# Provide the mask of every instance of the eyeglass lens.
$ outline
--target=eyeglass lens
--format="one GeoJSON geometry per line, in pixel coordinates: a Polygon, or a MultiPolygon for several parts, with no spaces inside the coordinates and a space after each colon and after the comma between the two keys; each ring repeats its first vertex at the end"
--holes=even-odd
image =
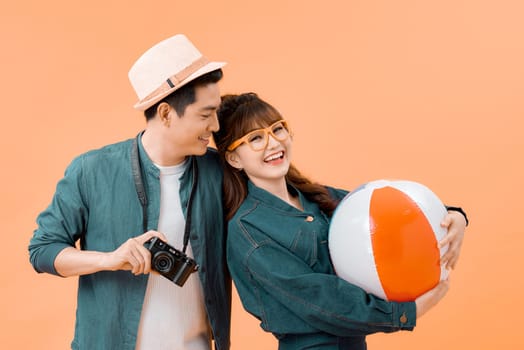
{"type": "Polygon", "coordinates": [[[265,148],[268,141],[269,133],[278,141],[282,141],[286,140],[289,135],[286,123],[283,121],[279,121],[268,128],[256,130],[250,133],[247,141],[253,150],[260,150],[265,148]]]}

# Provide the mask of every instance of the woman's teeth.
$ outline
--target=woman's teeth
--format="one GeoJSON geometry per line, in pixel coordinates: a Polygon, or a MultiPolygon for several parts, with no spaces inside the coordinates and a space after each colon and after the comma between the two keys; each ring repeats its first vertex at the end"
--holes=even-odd
{"type": "Polygon", "coordinates": [[[283,151],[279,152],[269,156],[270,157],[265,158],[264,161],[267,162],[275,160],[283,157],[283,151]]]}

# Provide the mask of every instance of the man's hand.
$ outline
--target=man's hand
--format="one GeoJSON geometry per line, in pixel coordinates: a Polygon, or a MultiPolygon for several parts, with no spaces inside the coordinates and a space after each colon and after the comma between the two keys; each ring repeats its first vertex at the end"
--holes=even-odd
{"type": "Polygon", "coordinates": [[[108,267],[109,270],[130,270],[134,275],[145,274],[149,273],[151,270],[151,256],[149,250],[144,247],[144,243],[154,237],[158,237],[166,242],[167,240],[164,235],[156,231],[149,231],[141,235],[130,239],[129,239],[114,251],[107,254],[104,264],[108,267]]]}
{"type": "Polygon", "coordinates": [[[115,250],[111,252],[88,251],[80,250],[74,247],[68,247],[62,250],[57,256],[54,263],[56,271],[63,277],[77,276],[95,273],[101,271],[129,270],[136,275],[149,273],[151,269],[151,261],[150,252],[144,247],[144,243],[153,237],[158,237],[163,240],[167,241],[165,236],[161,233],[156,231],[148,231],[148,232],[128,240],[115,250]]]}

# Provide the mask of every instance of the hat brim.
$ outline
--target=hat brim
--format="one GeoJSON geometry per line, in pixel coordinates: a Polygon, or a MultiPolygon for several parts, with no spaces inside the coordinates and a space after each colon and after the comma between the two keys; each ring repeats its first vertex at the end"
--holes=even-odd
{"type": "Polygon", "coordinates": [[[204,66],[199,69],[190,75],[182,82],[170,89],[158,95],[156,95],[149,99],[140,101],[135,104],[134,108],[141,111],[144,111],[175,91],[199,77],[205,74],[221,68],[226,65],[226,62],[209,62],[204,66]]]}

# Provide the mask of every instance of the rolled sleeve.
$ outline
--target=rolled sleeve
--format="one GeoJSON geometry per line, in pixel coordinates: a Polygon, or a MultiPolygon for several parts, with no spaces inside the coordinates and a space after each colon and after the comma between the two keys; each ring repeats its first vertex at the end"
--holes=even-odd
{"type": "Polygon", "coordinates": [[[67,169],[64,178],[59,181],[51,204],[37,218],[37,228],[34,232],[28,247],[30,261],[34,269],[40,273],[44,272],[56,275],[59,275],[54,266],[54,262],[59,252],[68,247],[74,247],[76,242],[85,231],[85,225],[88,211],[84,200],[83,193],[81,158],[77,158],[67,169]]]}
{"type": "Polygon", "coordinates": [[[58,243],[53,243],[55,244],[50,244],[41,246],[36,248],[31,246],[30,250],[30,260],[35,270],[39,273],[48,273],[60,276],[56,270],[54,264],[55,259],[59,252],[68,247],[70,247],[70,245],[58,243]]]}

